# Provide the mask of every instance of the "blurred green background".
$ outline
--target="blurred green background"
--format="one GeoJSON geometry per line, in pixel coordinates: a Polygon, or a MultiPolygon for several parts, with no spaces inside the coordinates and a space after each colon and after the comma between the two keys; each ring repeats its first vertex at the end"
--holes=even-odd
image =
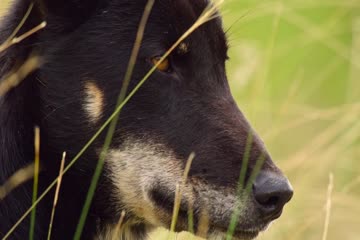
{"type": "Polygon", "coordinates": [[[294,198],[285,209],[284,214],[259,240],[278,240],[303,239],[308,240],[323,239],[327,202],[331,201],[329,228],[327,240],[360,240],[360,1],[342,0],[297,0],[275,1],[247,0],[227,0],[223,7],[223,14],[231,48],[228,69],[231,87],[240,107],[245,113],[263,138],[276,162],[291,180],[295,190],[294,198]],[[331,198],[327,196],[330,174],[333,174],[333,188],[331,198]]]}
{"type": "MultiPolygon", "coordinates": [[[[228,74],[233,93],[240,107],[263,138],[275,161],[290,179],[295,190],[295,196],[286,208],[282,217],[265,233],[260,236],[260,240],[294,240],[298,239],[313,240],[360,240],[360,43],[360,0],[288,0],[284,1],[244,0],[226,0],[222,9],[225,29],[229,38],[231,59],[228,63],[228,74]],[[326,214],[329,218],[328,234],[324,234],[326,214]],[[333,175],[333,183],[329,179],[329,175],[333,175]],[[332,191],[328,194],[329,185],[332,191]]],[[[167,234],[156,232],[150,239],[166,239],[167,234]]],[[[0,13],[5,7],[7,0],[1,0],[0,13]]],[[[180,234],[177,239],[189,239],[188,235],[180,234]]]]}

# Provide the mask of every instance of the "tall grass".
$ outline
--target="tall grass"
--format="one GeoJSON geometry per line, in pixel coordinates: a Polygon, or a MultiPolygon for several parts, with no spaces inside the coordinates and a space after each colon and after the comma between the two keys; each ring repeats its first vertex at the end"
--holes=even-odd
{"type": "MultiPolygon", "coordinates": [[[[282,1],[238,0],[227,0],[223,8],[225,28],[232,26],[228,33],[231,47],[230,52],[231,60],[228,64],[228,74],[233,93],[238,103],[265,141],[275,161],[290,179],[295,190],[294,198],[285,208],[283,216],[264,234],[259,237],[260,240],[304,240],[336,240],[340,239],[358,240],[360,235],[360,72],[360,2],[355,0],[336,1],[332,0],[305,1],[295,0],[282,1]],[[334,176],[329,184],[329,173],[334,176]]],[[[168,234],[161,229],[151,235],[149,239],[167,239],[168,234]]],[[[174,235],[180,240],[189,239],[189,235],[184,233],[174,235]]],[[[5,1],[0,3],[0,10],[4,9],[5,1]]]]}
{"type": "MultiPolygon", "coordinates": [[[[34,175],[33,173],[34,179],[33,184],[32,203],[36,201],[38,194],[39,177],[40,165],[40,131],[39,127],[35,127],[34,142],[34,150],[35,154],[34,159],[34,175]]],[[[35,229],[36,221],[36,208],[33,208],[31,213],[30,222],[29,240],[33,240],[34,238],[35,229]]]]}

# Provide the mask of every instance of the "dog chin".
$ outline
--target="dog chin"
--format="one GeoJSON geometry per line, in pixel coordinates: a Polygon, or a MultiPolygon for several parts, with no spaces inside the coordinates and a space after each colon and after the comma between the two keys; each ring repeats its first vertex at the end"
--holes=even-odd
{"type": "MultiPolygon", "coordinates": [[[[263,225],[259,228],[240,231],[239,230],[235,231],[231,238],[233,240],[250,240],[254,239],[258,237],[259,233],[265,231],[270,227],[271,223],[270,223],[263,225]]],[[[223,229],[214,229],[209,235],[207,239],[210,240],[226,240],[227,238],[227,233],[223,231],[221,230],[223,229]]]]}
{"type": "MultiPolygon", "coordinates": [[[[234,235],[230,238],[233,240],[251,240],[256,238],[259,234],[259,232],[236,232],[238,233],[234,233],[234,235]]],[[[210,240],[226,240],[227,238],[227,237],[226,233],[221,232],[217,232],[215,231],[209,235],[207,239],[210,240]]]]}

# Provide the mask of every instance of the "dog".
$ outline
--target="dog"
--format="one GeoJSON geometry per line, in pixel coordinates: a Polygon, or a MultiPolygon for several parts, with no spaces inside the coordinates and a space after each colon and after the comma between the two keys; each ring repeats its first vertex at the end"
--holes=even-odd
{"type": "MultiPolygon", "coordinates": [[[[200,235],[209,239],[225,239],[232,217],[235,216],[234,239],[253,239],[281,214],[284,206],[292,198],[293,190],[288,180],[273,162],[263,143],[237,106],[230,92],[225,69],[228,47],[220,15],[216,13],[179,43],[169,55],[162,57],[213,4],[207,0],[155,0],[146,24],[127,94],[134,89],[152,68],[157,68],[122,108],[114,132],[111,144],[105,154],[104,164],[80,239],[143,239],[156,227],[170,228],[176,196],[180,190],[179,212],[174,231],[188,231],[190,209],[193,214],[193,229],[200,235]],[[193,156],[186,181],[184,177],[189,156],[193,156]],[[200,232],[204,224],[207,231],[200,232]]],[[[41,59],[41,64],[0,97],[0,186],[15,173],[34,162],[34,126],[39,126],[41,132],[39,190],[39,195],[58,177],[62,153],[66,151],[66,167],[117,108],[117,100],[124,81],[132,51],[148,0],[65,0],[35,0],[32,6],[30,0],[16,0],[2,22],[0,38],[2,43],[12,33],[26,14],[30,12],[17,35],[24,34],[45,20],[47,26],[0,53],[0,78],[3,83],[10,72],[18,71],[34,54],[41,59]]],[[[74,237],[87,194],[106,139],[104,130],[67,173],[63,175],[51,233],[52,239],[70,239],[74,237]]],[[[0,236],[4,237],[32,204],[33,182],[29,180],[15,189],[0,201],[0,236]]],[[[46,239],[54,197],[54,188],[36,207],[35,239],[46,239]]],[[[27,239],[30,229],[30,217],[26,217],[8,239],[27,239]]]]}

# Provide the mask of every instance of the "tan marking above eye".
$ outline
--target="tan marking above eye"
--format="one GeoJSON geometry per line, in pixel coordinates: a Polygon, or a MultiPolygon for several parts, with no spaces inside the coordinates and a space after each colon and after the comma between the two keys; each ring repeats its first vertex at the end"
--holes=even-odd
{"type": "Polygon", "coordinates": [[[189,52],[189,44],[184,42],[180,43],[177,49],[178,54],[183,55],[189,52]]]}
{"type": "Polygon", "coordinates": [[[161,56],[157,56],[152,58],[151,57],[151,62],[155,65],[157,65],[158,63],[157,69],[160,71],[164,72],[168,72],[170,69],[170,60],[167,58],[166,58],[160,63],[158,62],[160,62],[162,57],[161,56]]]}
{"type": "Polygon", "coordinates": [[[90,119],[91,122],[97,122],[100,118],[103,112],[104,104],[104,94],[102,90],[98,87],[96,83],[92,81],[87,81],[84,86],[85,94],[84,104],[83,106],[85,111],[88,115],[90,119]]]}

